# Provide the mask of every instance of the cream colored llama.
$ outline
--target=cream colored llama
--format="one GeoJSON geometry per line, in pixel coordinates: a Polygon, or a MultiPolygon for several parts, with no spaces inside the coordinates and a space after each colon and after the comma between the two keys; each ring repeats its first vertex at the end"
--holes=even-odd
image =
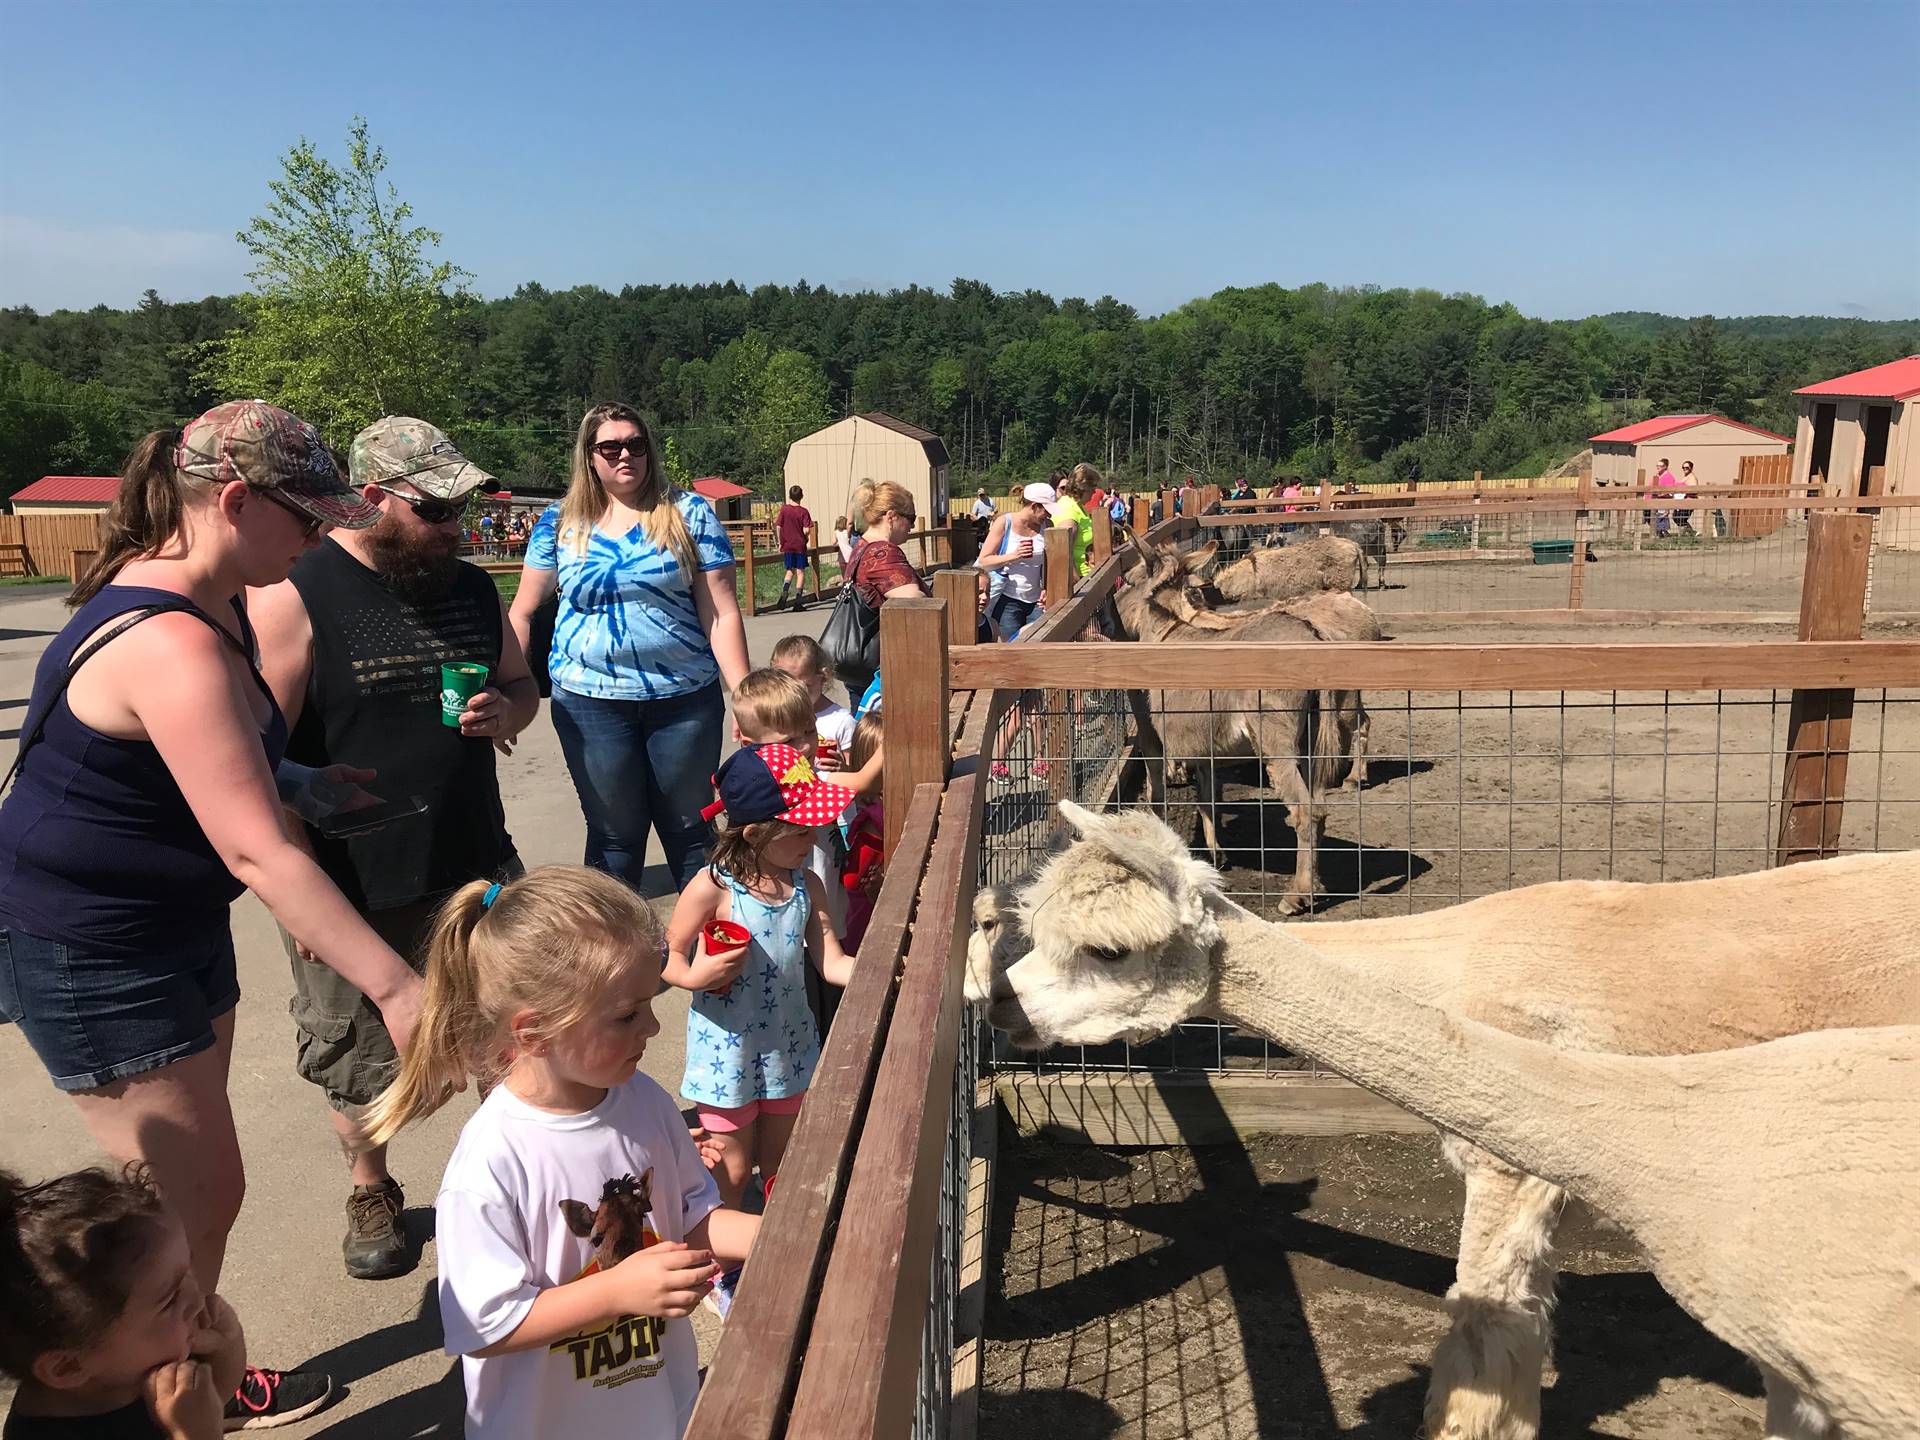
{"type": "MultiPolygon", "coordinates": [[[[1911,938],[1920,922],[1920,854],[1855,857],[1746,876],[1659,886],[1574,882],[1529,887],[1415,917],[1279,927],[1225,900],[1217,874],[1145,811],[1101,817],[1064,804],[1061,809],[1083,836],[1019,892],[1020,937],[991,892],[977,901],[968,994],[1001,993],[992,1017],[1020,1042],[1142,1040],[1194,1015],[1214,1015],[1271,1036],[1418,1110],[1418,1100],[1327,1044],[1355,1013],[1356,992],[1434,1004],[1505,1032],[1568,1049],[1662,1056],[1730,1049],[1817,1027],[1901,1024],[1920,1019],[1920,975],[1911,938]]],[[[1429,1435],[1504,1439],[1535,1435],[1555,1262],[1551,1242],[1564,1197],[1556,1181],[1579,1177],[1585,1197],[1631,1229],[1640,1214],[1580,1170],[1524,1173],[1449,1133],[1446,1147],[1468,1186],[1458,1277],[1447,1298],[1453,1326],[1436,1354],[1426,1413],[1429,1435]]],[[[1769,1435],[1820,1435],[1794,1418],[1794,1392],[1827,1396],[1797,1371],[1774,1364],[1754,1337],[1663,1270],[1662,1279],[1707,1324],[1769,1366],[1769,1435]]],[[[1727,1179],[1679,1181],[1679,1205],[1719,1215],[1727,1179]]],[[[1810,1252],[1833,1246],[1818,1230],[1825,1200],[1809,1200],[1795,1242],[1810,1252]]],[[[1790,1302],[1827,1315],[1834,1307],[1821,1293],[1788,1294],[1790,1302]]],[[[1480,1139],[1461,1116],[1435,1117],[1445,1128],[1480,1139]]],[[[1431,1058],[1416,1044],[1406,1055],[1416,1077],[1431,1058]]],[[[1684,1249],[1668,1244],[1662,1264],[1684,1266],[1684,1249]]],[[[1687,1071],[1650,1068],[1660,1087],[1687,1071]]],[[[1682,1170],[1702,1156],[1672,1156],[1682,1170]]],[[[1613,1101],[1593,1095],[1590,1114],[1613,1101]]]]}

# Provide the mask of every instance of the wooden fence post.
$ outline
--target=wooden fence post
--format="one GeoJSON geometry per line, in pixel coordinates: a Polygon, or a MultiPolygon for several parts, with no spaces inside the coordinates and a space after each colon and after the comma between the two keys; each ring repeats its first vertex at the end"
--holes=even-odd
{"type": "Polygon", "coordinates": [[[1145,496],[1135,496],[1131,503],[1131,529],[1136,538],[1144,536],[1151,527],[1151,501],[1145,496]]]}
{"type": "Polygon", "coordinates": [[[752,531],[750,527],[747,532],[747,541],[744,551],[744,595],[741,607],[745,615],[751,617],[758,615],[755,570],[755,555],[752,531]]]}
{"type": "Polygon", "coordinates": [[[1644,467],[1636,469],[1636,498],[1639,507],[1628,512],[1633,534],[1633,550],[1637,552],[1642,549],[1643,531],[1645,527],[1646,497],[1643,493],[1647,483],[1647,473],[1644,467]]]}
{"type": "MultiPolygon", "coordinates": [[[[1470,549],[1476,551],[1480,549],[1481,539],[1481,517],[1476,513],[1470,520],[1470,549]]],[[[1473,474],[1473,503],[1478,506],[1482,481],[1482,471],[1476,470],[1473,474]]]]}
{"type": "Polygon", "coordinates": [[[946,644],[951,645],[970,645],[976,643],[978,618],[980,613],[979,599],[984,573],[976,568],[964,567],[940,570],[932,576],[933,596],[946,604],[946,644]]]}
{"type": "Polygon", "coordinates": [[[1044,575],[1044,601],[1048,608],[1064,605],[1072,594],[1074,582],[1072,566],[1072,531],[1067,528],[1051,525],[1044,533],[1045,558],[1044,575]]]}
{"type": "Polygon", "coordinates": [[[1591,463],[1586,463],[1580,468],[1577,489],[1578,503],[1574,518],[1572,568],[1569,585],[1569,609],[1583,609],[1586,559],[1589,537],[1588,507],[1591,499],[1592,481],[1591,463]]]}
{"type": "Polygon", "coordinates": [[[822,590],[822,579],[819,550],[820,545],[818,521],[813,521],[810,527],[809,542],[810,553],[809,558],[813,596],[816,601],[820,598],[822,590]]]}
{"type": "Polygon", "coordinates": [[[1090,516],[1092,523],[1092,535],[1089,553],[1089,568],[1096,568],[1110,557],[1113,547],[1112,523],[1110,514],[1104,506],[1097,506],[1090,516]]]}
{"type": "Polygon", "coordinates": [[[949,697],[945,602],[936,598],[904,598],[889,600],[880,610],[881,675],[887,726],[883,787],[886,853],[894,851],[916,786],[922,783],[945,784],[951,739],[948,730],[949,697]]]}
{"type": "MultiPolygon", "coordinates": [[[[1853,689],[1794,690],[1781,794],[1781,813],[1775,865],[1837,855],[1841,833],[1854,699],[1853,689]]],[[[1871,518],[1857,513],[1814,512],[1808,516],[1808,539],[1798,634],[1800,640],[1845,640],[1861,638],[1872,527],[1871,518]]]]}

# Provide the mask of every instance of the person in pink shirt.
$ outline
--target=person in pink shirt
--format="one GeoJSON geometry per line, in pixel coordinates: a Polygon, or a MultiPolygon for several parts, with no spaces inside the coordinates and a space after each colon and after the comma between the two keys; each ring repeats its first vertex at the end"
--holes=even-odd
{"type": "MultiPolygon", "coordinates": [[[[1677,488],[1678,483],[1670,468],[1668,458],[1662,457],[1659,463],[1659,469],[1654,480],[1654,486],[1672,492],[1677,488]]],[[[1652,513],[1656,537],[1663,538],[1669,534],[1672,521],[1672,508],[1659,508],[1657,504],[1652,513]]]]}

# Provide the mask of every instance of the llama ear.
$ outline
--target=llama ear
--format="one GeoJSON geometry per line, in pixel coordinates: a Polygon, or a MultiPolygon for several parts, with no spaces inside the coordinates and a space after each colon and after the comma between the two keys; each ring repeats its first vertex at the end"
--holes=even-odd
{"type": "Polygon", "coordinates": [[[1063,799],[1058,804],[1059,813],[1074,829],[1081,836],[1090,839],[1095,838],[1110,824],[1106,818],[1071,801],[1063,799]]]}
{"type": "Polygon", "coordinates": [[[578,1237],[587,1238],[592,1234],[595,1210],[581,1202],[569,1199],[559,1201],[559,1208],[569,1231],[578,1237]]]}
{"type": "Polygon", "coordinates": [[[1219,542],[1212,541],[1187,553],[1180,561],[1188,573],[1199,573],[1211,565],[1218,551],[1219,542]]]}
{"type": "Polygon", "coordinates": [[[1170,829],[1147,811],[1130,811],[1123,817],[1096,814],[1064,799],[1059,804],[1060,813],[1078,831],[1083,840],[1169,894],[1178,886],[1179,866],[1187,851],[1170,829]]]}

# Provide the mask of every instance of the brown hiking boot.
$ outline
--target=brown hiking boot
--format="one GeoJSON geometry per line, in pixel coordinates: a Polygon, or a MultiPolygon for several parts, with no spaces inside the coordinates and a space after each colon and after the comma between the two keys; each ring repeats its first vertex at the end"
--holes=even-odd
{"type": "Polygon", "coordinates": [[[409,1272],[416,1262],[401,1224],[405,1196],[399,1183],[390,1178],[375,1185],[354,1187],[347,1202],[348,1225],[343,1247],[346,1271],[352,1278],[367,1279],[389,1278],[409,1272]]]}

